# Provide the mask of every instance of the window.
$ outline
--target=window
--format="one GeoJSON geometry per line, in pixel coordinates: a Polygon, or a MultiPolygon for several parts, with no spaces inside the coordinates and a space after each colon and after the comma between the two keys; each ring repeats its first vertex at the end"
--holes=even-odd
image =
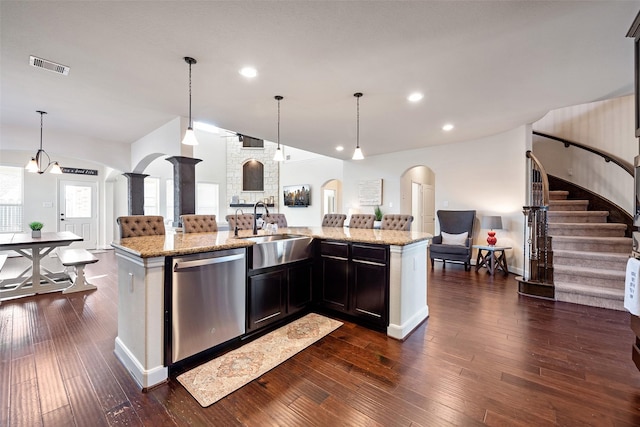
{"type": "Polygon", "coordinates": [[[173,179],[167,179],[166,184],[166,208],[165,219],[169,222],[173,222],[174,218],[174,192],[173,179]]]}
{"type": "Polygon", "coordinates": [[[198,182],[196,185],[196,214],[216,215],[219,219],[219,184],[202,182],[198,182]]]}
{"type": "Polygon", "coordinates": [[[241,140],[243,149],[244,148],[264,148],[264,140],[255,138],[248,136],[244,135],[240,135],[241,140]]]}
{"type": "Polygon", "coordinates": [[[159,185],[160,181],[159,178],[147,177],[144,180],[144,207],[143,207],[145,215],[159,215],[159,185]]]}
{"type": "Polygon", "coordinates": [[[23,187],[24,183],[23,172],[23,167],[0,166],[0,232],[23,232],[23,187]]]}

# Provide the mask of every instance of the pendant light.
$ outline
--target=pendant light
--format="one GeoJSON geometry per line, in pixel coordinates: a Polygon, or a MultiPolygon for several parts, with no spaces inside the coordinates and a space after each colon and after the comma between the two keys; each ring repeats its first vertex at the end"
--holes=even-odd
{"type": "Polygon", "coordinates": [[[352,157],[353,160],[360,160],[364,159],[364,157],[361,149],[359,145],[359,100],[363,95],[362,93],[358,92],[353,95],[357,100],[357,122],[356,137],[357,143],[356,148],[352,157]]]}
{"type": "Polygon", "coordinates": [[[189,125],[181,144],[190,145],[199,145],[197,140],[193,129],[191,105],[191,66],[197,63],[196,59],[189,57],[184,57],[185,62],[189,64],[189,125]]]}
{"type": "Polygon", "coordinates": [[[40,147],[37,151],[36,156],[31,158],[31,159],[25,167],[28,172],[42,174],[51,166],[51,173],[56,174],[62,174],[62,171],[57,161],[52,162],[49,156],[46,152],[42,147],[43,141],[43,115],[48,113],[42,111],[35,111],[40,114],[40,147]],[[45,155],[47,164],[43,166],[44,159],[45,155]]]}
{"type": "Polygon", "coordinates": [[[281,162],[284,161],[283,151],[281,150],[280,143],[280,102],[283,98],[284,97],[278,95],[273,98],[277,100],[278,107],[277,114],[277,149],[274,156],[273,160],[277,162],[281,162]]]}

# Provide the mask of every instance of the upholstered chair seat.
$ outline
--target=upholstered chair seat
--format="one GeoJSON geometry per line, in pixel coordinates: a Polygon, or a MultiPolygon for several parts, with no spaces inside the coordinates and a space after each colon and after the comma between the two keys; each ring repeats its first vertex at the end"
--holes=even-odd
{"type": "Polygon", "coordinates": [[[215,215],[196,215],[191,214],[187,215],[182,215],[180,216],[183,227],[183,232],[188,233],[216,232],[218,228],[215,215]]]}
{"type": "MultiPolygon", "coordinates": [[[[237,226],[239,230],[253,230],[253,222],[254,214],[241,214],[237,216],[238,219],[237,226]]],[[[236,215],[227,215],[225,218],[229,224],[230,230],[234,230],[236,226],[236,215]]]]}
{"type": "Polygon", "coordinates": [[[281,213],[270,213],[264,218],[266,222],[266,223],[270,223],[277,224],[278,228],[285,228],[288,226],[285,214],[281,213]]]}
{"type": "Polygon", "coordinates": [[[432,270],[434,266],[434,259],[439,259],[443,261],[443,267],[447,261],[451,261],[463,263],[466,270],[470,268],[471,260],[473,233],[476,210],[458,211],[438,210],[437,214],[440,226],[440,235],[434,236],[429,246],[429,251],[432,270]]]}
{"type": "Polygon", "coordinates": [[[164,235],[165,231],[164,220],[162,216],[155,216],[135,215],[133,216],[124,216],[118,217],[116,221],[119,226],[120,234],[120,238],[156,235],[164,235]]]}
{"type": "Polygon", "coordinates": [[[347,216],[344,214],[338,214],[332,213],[334,214],[325,214],[323,218],[322,225],[322,227],[343,227],[347,216]]]}
{"type": "Polygon", "coordinates": [[[353,228],[372,229],[374,225],[375,217],[373,214],[352,214],[350,220],[349,224],[349,228],[353,228]]]}
{"type": "Polygon", "coordinates": [[[383,230],[393,230],[410,231],[413,219],[413,215],[389,214],[385,214],[382,219],[381,228],[383,230]]]}

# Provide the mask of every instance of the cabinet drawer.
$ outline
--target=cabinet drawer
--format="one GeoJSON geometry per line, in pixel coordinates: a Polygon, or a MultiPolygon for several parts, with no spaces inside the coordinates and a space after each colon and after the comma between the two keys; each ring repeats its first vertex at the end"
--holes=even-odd
{"type": "Polygon", "coordinates": [[[325,241],[320,241],[320,254],[325,255],[344,258],[348,258],[349,250],[348,244],[344,243],[325,241]]]}
{"type": "Polygon", "coordinates": [[[355,260],[359,260],[375,262],[386,264],[387,260],[387,249],[384,247],[376,246],[372,246],[353,244],[352,247],[352,258],[355,260]]]}

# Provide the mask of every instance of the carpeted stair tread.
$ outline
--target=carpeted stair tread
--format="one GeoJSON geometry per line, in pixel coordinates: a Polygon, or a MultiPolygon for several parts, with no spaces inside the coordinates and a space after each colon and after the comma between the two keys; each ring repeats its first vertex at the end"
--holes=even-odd
{"type": "Polygon", "coordinates": [[[550,190],[549,192],[549,196],[550,200],[566,200],[569,195],[569,191],[563,190],[550,190]]]}
{"type": "Polygon", "coordinates": [[[554,268],[558,266],[592,267],[597,266],[601,268],[621,271],[625,271],[629,253],[599,252],[595,252],[567,250],[553,250],[554,268]]]}
{"type": "Polygon", "coordinates": [[[585,236],[608,237],[623,237],[626,230],[626,225],[619,223],[589,223],[579,222],[575,223],[553,222],[548,222],[549,235],[554,236],[585,236]]]}
{"type": "Polygon", "coordinates": [[[606,220],[609,215],[609,211],[559,211],[548,211],[547,214],[548,222],[555,223],[561,223],[565,222],[572,223],[578,222],[593,223],[606,223],[606,220]]]}
{"type": "Polygon", "coordinates": [[[554,236],[552,243],[554,250],[568,250],[596,252],[630,253],[632,245],[632,239],[627,237],[604,237],[582,236],[554,236]]]}
{"type": "Polygon", "coordinates": [[[603,297],[619,299],[622,301],[624,298],[624,288],[618,289],[581,284],[577,283],[559,282],[555,282],[554,284],[556,292],[564,292],[577,293],[595,297],[603,297]]]}
{"type": "Polygon", "coordinates": [[[625,271],[623,271],[593,267],[592,267],[557,265],[554,265],[554,278],[561,274],[564,276],[575,276],[576,278],[583,276],[587,279],[581,279],[582,281],[586,280],[597,281],[604,280],[619,281],[621,287],[624,288],[625,271]]]}
{"type": "Polygon", "coordinates": [[[588,200],[549,200],[549,211],[587,211],[588,206],[589,202],[588,200]]]}

